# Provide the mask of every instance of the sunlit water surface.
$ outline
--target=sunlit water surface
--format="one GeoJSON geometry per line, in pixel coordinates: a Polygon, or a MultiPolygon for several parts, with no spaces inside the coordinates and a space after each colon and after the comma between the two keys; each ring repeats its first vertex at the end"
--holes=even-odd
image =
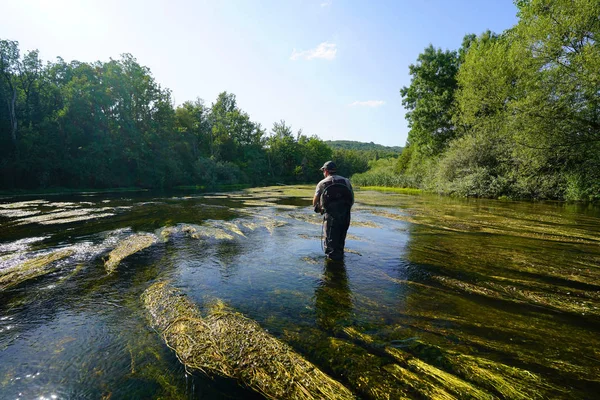
{"type": "Polygon", "coordinates": [[[37,257],[69,249],[69,255],[47,265],[42,275],[0,290],[0,399],[160,398],[244,399],[261,397],[224,379],[210,379],[199,373],[188,373],[150,325],[139,297],[153,281],[168,279],[200,307],[217,298],[249,317],[362,397],[368,397],[354,386],[351,377],[361,371],[347,372],[321,346],[328,336],[353,342],[342,333],[349,327],[373,339],[378,345],[399,347],[433,365],[423,347],[472,356],[531,372],[548,386],[543,396],[559,398],[594,398],[600,391],[600,210],[592,206],[468,200],[358,192],[343,266],[326,265],[321,247],[321,218],[310,209],[311,189],[270,189],[217,195],[140,196],[135,194],[59,196],[0,199],[0,274],[37,257]],[[135,233],[156,234],[156,244],[123,260],[112,275],[105,271],[104,260],[117,243],[135,233]],[[176,228],[168,235],[163,231],[167,226],[176,228]]]}

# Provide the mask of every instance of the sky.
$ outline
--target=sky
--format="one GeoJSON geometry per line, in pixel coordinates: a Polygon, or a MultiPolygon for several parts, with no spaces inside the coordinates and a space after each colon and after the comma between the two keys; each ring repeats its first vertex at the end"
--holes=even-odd
{"type": "Polygon", "coordinates": [[[117,59],[124,53],[131,53],[140,64],[148,67],[157,82],[164,88],[170,88],[175,105],[200,98],[210,105],[221,91],[235,93],[239,107],[270,131],[273,123],[281,120],[307,135],[316,135],[324,140],[351,140],[376,143],[388,146],[404,146],[409,131],[399,89],[410,84],[409,66],[429,44],[444,49],[458,50],[466,33],[480,34],[488,29],[500,33],[517,23],[516,8],[511,0],[356,0],[215,0],[209,1],[195,0],[0,0],[3,17],[0,26],[0,38],[18,41],[21,52],[38,49],[43,60],[53,62],[58,55],[66,61],[90,62],[117,59]]]}

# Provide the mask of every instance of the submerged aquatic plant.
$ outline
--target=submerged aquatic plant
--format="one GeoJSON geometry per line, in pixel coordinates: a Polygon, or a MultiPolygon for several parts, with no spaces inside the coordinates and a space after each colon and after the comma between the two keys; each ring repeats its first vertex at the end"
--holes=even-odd
{"type": "Polygon", "coordinates": [[[0,208],[9,209],[17,209],[30,207],[39,206],[44,204],[49,203],[49,201],[43,200],[30,200],[32,201],[27,201],[10,203],[0,204],[0,208]]]}
{"type": "Polygon", "coordinates": [[[383,369],[391,362],[373,354],[364,348],[346,340],[330,336],[322,331],[307,327],[296,330],[286,329],[283,336],[292,346],[305,352],[311,360],[324,366],[343,381],[363,398],[377,400],[404,399],[410,399],[410,388],[383,369]]]}
{"type": "Polygon", "coordinates": [[[156,242],[156,238],[154,235],[146,234],[137,234],[128,237],[117,245],[117,247],[109,253],[108,260],[105,261],[105,268],[108,274],[112,273],[123,259],[144,249],[151,246],[156,242]]]}
{"type": "Polygon", "coordinates": [[[147,289],[142,296],[142,300],[151,317],[152,324],[161,334],[167,345],[175,351],[180,361],[189,369],[236,379],[241,383],[270,399],[354,399],[352,393],[342,385],[332,379],[285,344],[266,332],[255,322],[227,308],[220,302],[213,305],[206,316],[202,316],[198,310],[182,293],[165,282],[158,282],[147,289]]]}
{"type": "Polygon", "coordinates": [[[110,208],[101,208],[97,209],[71,209],[67,210],[63,209],[57,209],[52,212],[28,217],[17,220],[17,225],[23,225],[35,223],[43,225],[48,225],[63,224],[83,221],[93,219],[104,218],[114,216],[114,213],[108,212],[100,212],[103,211],[113,210],[110,208]]]}
{"type": "Polygon", "coordinates": [[[35,278],[51,272],[54,269],[47,267],[57,261],[58,261],[73,255],[74,251],[71,249],[66,249],[38,256],[6,269],[0,270],[0,290],[4,290],[17,285],[27,280],[35,278]]]}
{"type": "Polygon", "coordinates": [[[567,397],[566,392],[546,382],[538,375],[526,370],[484,358],[443,349],[434,345],[427,344],[416,338],[383,342],[377,338],[349,326],[337,331],[333,337],[322,331],[304,327],[296,331],[287,330],[284,335],[293,345],[307,351],[311,358],[325,365],[348,382],[352,388],[366,398],[373,399],[421,398],[444,399],[494,399],[501,398],[522,400],[567,397]]]}

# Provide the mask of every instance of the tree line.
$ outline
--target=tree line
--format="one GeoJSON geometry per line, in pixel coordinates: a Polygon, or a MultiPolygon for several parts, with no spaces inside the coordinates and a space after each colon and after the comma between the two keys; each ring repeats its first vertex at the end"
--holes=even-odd
{"type": "Polygon", "coordinates": [[[382,158],[397,157],[402,151],[402,147],[398,146],[387,146],[376,144],[373,142],[363,142],[347,140],[334,140],[330,141],[326,141],[324,142],[334,149],[345,149],[367,151],[371,151],[378,158],[382,158]]]}
{"type": "Polygon", "coordinates": [[[499,34],[488,31],[478,36],[467,34],[458,50],[442,50],[429,45],[410,68],[411,84],[400,89],[410,129],[406,148],[397,160],[388,164],[385,170],[395,185],[422,188],[448,194],[474,197],[585,200],[600,200],[600,67],[600,2],[592,0],[517,0],[518,20],[516,25],[499,34]]]}
{"type": "Polygon", "coordinates": [[[93,189],[126,187],[163,188],[190,185],[214,188],[220,185],[242,184],[257,185],[284,183],[314,182],[322,178],[319,168],[325,160],[336,159],[342,173],[350,174],[366,171],[371,154],[351,149],[333,149],[317,137],[295,132],[284,121],[276,122],[269,132],[238,107],[235,94],[224,92],[210,105],[199,99],[174,106],[169,90],[160,86],[154,79],[149,69],[139,64],[133,56],[126,54],[119,59],[106,62],[66,62],[60,58],[53,62],[42,63],[36,50],[21,55],[17,41],[0,40],[0,189],[79,188],[93,189]]]}

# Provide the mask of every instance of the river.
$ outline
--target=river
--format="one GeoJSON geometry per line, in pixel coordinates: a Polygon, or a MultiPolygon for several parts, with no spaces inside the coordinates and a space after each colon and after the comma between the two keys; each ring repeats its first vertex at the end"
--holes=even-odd
{"type": "Polygon", "coordinates": [[[56,195],[0,198],[0,280],[0,326],[0,399],[117,399],[128,398],[237,399],[262,398],[228,379],[212,378],[185,369],[151,325],[139,297],[153,282],[165,279],[185,293],[199,308],[216,298],[251,319],[362,398],[380,398],[387,391],[418,399],[438,392],[453,398],[595,398],[600,392],[600,208],[591,205],[497,201],[357,191],[344,265],[326,264],[321,247],[321,217],[311,210],[311,186],[261,188],[232,193],[155,195],[149,193],[56,195]],[[104,266],[109,252],[134,233],[154,237],[152,245],[122,260],[111,274],[104,266]],[[36,264],[34,275],[18,270],[36,264]]]}

